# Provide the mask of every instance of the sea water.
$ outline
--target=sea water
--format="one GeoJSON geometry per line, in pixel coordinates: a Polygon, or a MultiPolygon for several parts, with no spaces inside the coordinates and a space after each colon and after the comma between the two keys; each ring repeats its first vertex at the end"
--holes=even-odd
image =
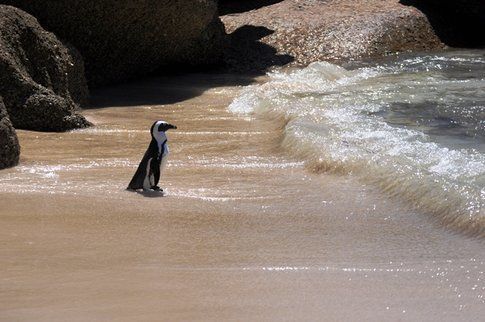
{"type": "MultiPolygon", "coordinates": [[[[322,123],[309,116],[292,116],[283,109],[284,105],[263,106],[253,115],[231,114],[226,108],[244,88],[233,84],[248,84],[240,75],[223,75],[203,73],[164,77],[92,91],[93,107],[82,112],[96,126],[59,134],[17,130],[22,149],[20,166],[0,171],[0,316],[5,320],[63,321],[72,316],[80,320],[159,320],[161,315],[168,320],[195,320],[201,317],[214,320],[334,320],[483,321],[485,297],[485,259],[483,239],[456,234],[433,223],[424,211],[416,211],[401,200],[379,190],[379,173],[374,166],[359,170],[344,159],[339,166],[310,144],[320,136],[322,123]],[[168,132],[171,154],[160,183],[165,196],[129,192],[125,190],[150,141],[150,126],[160,118],[178,126],[176,131],[168,132]],[[342,175],[338,172],[352,171],[355,175],[342,175]],[[319,173],[331,169],[337,174],[319,173]],[[374,184],[364,181],[375,176],[374,184]]],[[[280,73],[280,82],[273,77],[268,87],[252,87],[245,95],[254,91],[255,103],[271,90],[284,85],[289,73],[280,73]]],[[[303,113],[305,106],[298,106],[290,91],[288,100],[303,113]]],[[[349,74],[359,68],[329,67],[349,74]]],[[[337,125],[329,124],[329,132],[338,130],[337,125]]],[[[354,143],[347,137],[348,152],[354,143]]],[[[326,153],[339,153],[328,146],[326,153]]]]}
{"type": "Polygon", "coordinates": [[[290,153],[305,161],[310,170],[351,174],[359,177],[362,181],[379,187],[390,195],[405,200],[415,207],[436,217],[441,223],[477,235],[484,235],[485,228],[485,51],[453,51],[427,55],[397,56],[378,62],[354,63],[346,68],[327,62],[316,62],[302,69],[273,72],[269,74],[270,80],[265,84],[248,87],[228,108],[235,113],[250,113],[269,118],[285,118],[287,122],[281,144],[290,153]]]}

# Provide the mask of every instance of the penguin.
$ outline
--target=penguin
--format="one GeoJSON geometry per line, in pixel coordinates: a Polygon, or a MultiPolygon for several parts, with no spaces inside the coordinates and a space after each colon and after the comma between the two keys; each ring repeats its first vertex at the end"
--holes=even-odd
{"type": "Polygon", "coordinates": [[[153,123],[150,130],[152,139],[134,175],[127,188],[127,190],[133,190],[142,189],[145,191],[163,191],[158,185],[161,173],[166,163],[169,151],[167,141],[166,131],[170,129],[177,129],[177,127],[164,121],[159,120],[153,123]]]}

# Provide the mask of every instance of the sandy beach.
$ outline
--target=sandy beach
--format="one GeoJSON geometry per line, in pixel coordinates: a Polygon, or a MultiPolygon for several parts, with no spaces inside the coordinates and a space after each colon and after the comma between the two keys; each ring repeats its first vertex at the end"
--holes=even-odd
{"type": "Polygon", "coordinates": [[[480,321],[485,313],[485,257],[482,240],[447,230],[425,213],[419,212],[351,176],[309,172],[302,160],[290,157],[280,146],[285,120],[232,114],[226,109],[244,85],[265,80],[225,74],[189,74],[181,76],[154,79],[93,91],[92,107],[82,112],[95,127],[63,133],[18,131],[22,149],[20,166],[0,171],[0,321],[224,321],[273,320],[298,321],[387,320],[398,321],[480,321]],[[124,191],[149,142],[149,126],[159,118],[178,125],[178,130],[168,133],[171,152],[168,166],[160,184],[166,196],[124,191]]]}

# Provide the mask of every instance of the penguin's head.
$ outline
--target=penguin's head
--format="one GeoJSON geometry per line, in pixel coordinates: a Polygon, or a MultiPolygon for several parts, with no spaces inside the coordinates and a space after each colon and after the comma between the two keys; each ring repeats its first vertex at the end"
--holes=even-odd
{"type": "Polygon", "coordinates": [[[159,120],[159,121],[154,122],[150,130],[152,135],[154,136],[159,132],[164,132],[170,129],[177,129],[177,126],[170,124],[164,121],[159,120]]]}
{"type": "Polygon", "coordinates": [[[165,131],[166,131],[170,129],[177,129],[177,127],[164,121],[159,120],[159,121],[154,122],[151,128],[151,133],[152,137],[158,141],[164,140],[164,137],[166,140],[165,131]]]}
{"type": "Polygon", "coordinates": [[[155,123],[159,125],[158,126],[157,131],[160,132],[164,132],[170,129],[177,129],[177,126],[170,124],[164,121],[160,121],[155,123]]]}

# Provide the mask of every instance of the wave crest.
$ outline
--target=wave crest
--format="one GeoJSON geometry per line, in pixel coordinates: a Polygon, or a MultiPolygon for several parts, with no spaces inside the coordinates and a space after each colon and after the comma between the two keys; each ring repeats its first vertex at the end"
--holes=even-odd
{"type": "MultiPolygon", "coordinates": [[[[389,194],[406,200],[413,206],[433,214],[439,221],[447,226],[476,235],[485,236],[485,157],[483,153],[483,124],[480,120],[485,104],[483,93],[485,82],[483,76],[471,77],[467,73],[481,61],[471,56],[457,57],[444,55],[396,61],[384,65],[348,70],[326,62],[314,63],[302,70],[272,73],[267,83],[246,88],[228,108],[235,113],[253,113],[265,118],[285,118],[287,122],[283,132],[282,146],[291,154],[305,161],[308,168],[314,172],[328,172],[357,175],[366,182],[374,184],[389,194]]],[[[478,75],[483,75],[483,71],[474,69],[478,75]]]]}

